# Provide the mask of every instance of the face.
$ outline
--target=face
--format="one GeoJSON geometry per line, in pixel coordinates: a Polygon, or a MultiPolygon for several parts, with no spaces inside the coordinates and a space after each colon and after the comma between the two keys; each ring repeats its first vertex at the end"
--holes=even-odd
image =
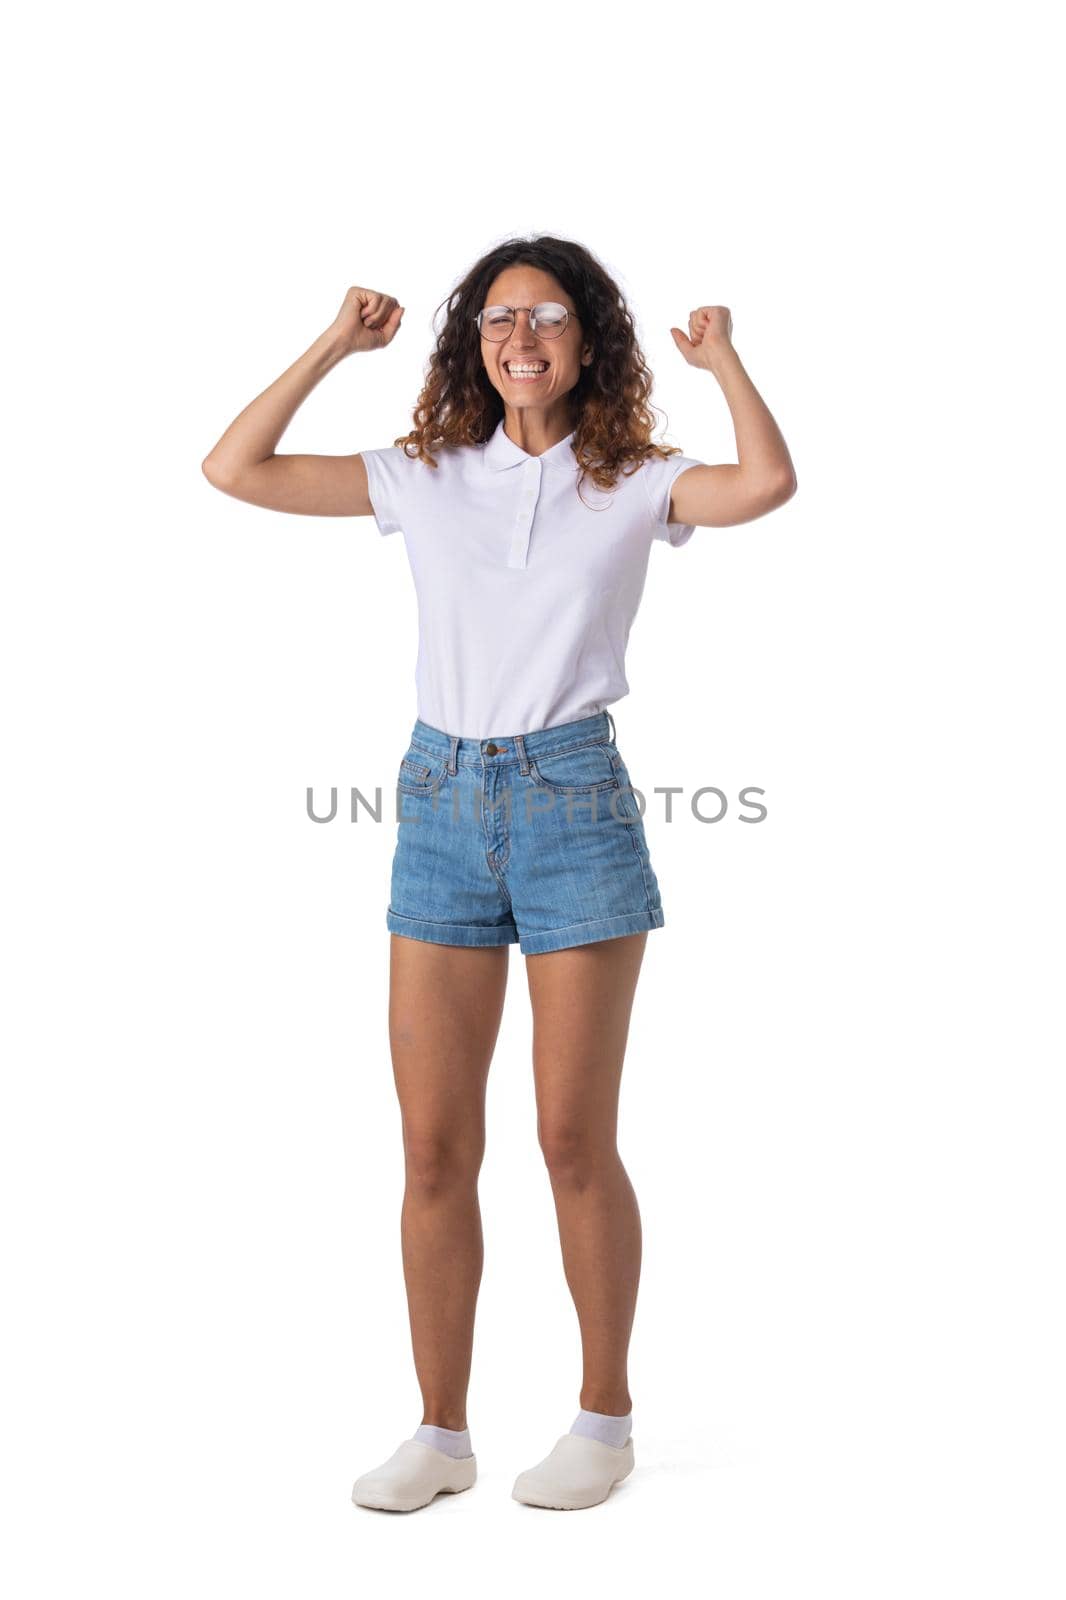
{"type": "Polygon", "coordinates": [[[542,422],[547,426],[569,418],[569,406],[565,398],[578,382],[582,367],[591,364],[592,350],[586,342],[573,299],[553,275],[526,265],[514,265],[498,275],[485,295],[484,306],[530,307],[547,301],[563,305],[571,314],[562,335],[545,337],[541,331],[531,331],[526,310],[518,310],[513,329],[504,340],[481,339],[481,351],[488,377],[503,398],[508,419],[525,412],[517,421],[542,422]],[[548,364],[538,377],[511,375],[510,366],[531,363],[535,365],[548,364]]]}

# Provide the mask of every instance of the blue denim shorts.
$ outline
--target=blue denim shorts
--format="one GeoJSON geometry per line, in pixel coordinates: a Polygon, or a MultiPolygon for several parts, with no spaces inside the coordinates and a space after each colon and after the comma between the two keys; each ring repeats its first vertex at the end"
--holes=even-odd
{"type": "Polygon", "coordinates": [[[393,859],[387,925],[393,933],[437,943],[481,948],[518,942],[524,954],[542,953],[664,926],[664,915],[641,816],[625,764],[614,741],[611,714],[603,711],[575,721],[520,735],[481,739],[452,736],[417,719],[397,776],[397,840],[393,859]]]}

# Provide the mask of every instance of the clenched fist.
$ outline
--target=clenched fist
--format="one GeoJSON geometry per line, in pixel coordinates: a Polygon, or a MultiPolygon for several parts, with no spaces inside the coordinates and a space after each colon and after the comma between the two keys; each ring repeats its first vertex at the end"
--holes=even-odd
{"type": "Polygon", "coordinates": [[[332,329],[340,338],[345,354],[364,352],[380,348],[390,343],[398,330],[405,308],[399,305],[395,297],[357,286],[349,287],[332,329]]]}
{"type": "Polygon", "coordinates": [[[697,366],[710,367],[716,352],[724,346],[731,344],[732,320],[729,308],[722,306],[704,306],[691,311],[689,321],[689,334],[687,338],[680,328],[675,327],[671,329],[676,345],[689,363],[697,366]]]}

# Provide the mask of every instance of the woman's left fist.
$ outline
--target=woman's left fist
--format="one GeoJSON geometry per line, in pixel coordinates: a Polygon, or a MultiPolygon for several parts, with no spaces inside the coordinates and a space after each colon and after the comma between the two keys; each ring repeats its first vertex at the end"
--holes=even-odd
{"type": "Polygon", "coordinates": [[[722,306],[704,306],[690,312],[688,337],[677,326],[670,329],[678,348],[689,363],[696,366],[710,367],[718,350],[731,343],[732,320],[729,308],[722,306]]]}

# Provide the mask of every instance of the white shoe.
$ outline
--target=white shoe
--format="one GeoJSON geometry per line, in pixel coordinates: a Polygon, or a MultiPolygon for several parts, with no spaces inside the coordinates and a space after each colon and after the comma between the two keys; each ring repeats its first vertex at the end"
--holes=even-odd
{"type": "Polygon", "coordinates": [[[413,1438],[407,1438],[388,1460],[356,1480],[351,1497],[355,1504],[376,1509],[405,1511],[419,1508],[429,1503],[439,1492],[454,1493],[473,1487],[477,1477],[475,1456],[457,1458],[413,1438]]]}
{"type": "Polygon", "coordinates": [[[634,1450],[632,1436],[619,1448],[582,1435],[567,1433],[560,1437],[548,1456],[538,1464],[519,1474],[512,1489],[512,1497],[527,1504],[560,1509],[588,1508],[605,1500],[614,1484],[627,1477],[634,1467],[634,1450]]]}

